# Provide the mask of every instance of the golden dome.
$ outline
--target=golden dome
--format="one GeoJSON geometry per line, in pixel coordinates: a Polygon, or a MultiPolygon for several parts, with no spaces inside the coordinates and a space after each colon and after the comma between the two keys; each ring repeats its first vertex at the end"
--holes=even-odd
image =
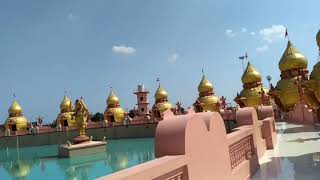
{"type": "Polygon", "coordinates": [[[320,62],[319,62],[313,66],[313,69],[310,75],[310,79],[315,80],[320,80],[320,62]]]}
{"type": "Polygon", "coordinates": [[[168,98],[168,94],[167,93],[160,84],[154,96],[156,100],[164,100],[168,98]]]}
{"type": "Polygon", "coordinates": [[[214,89],[212,83],[210,82],[209,81],[205,76],[204,74],[202,78],[202,79],[198,87],[198,91],[199,93],[203,93],[212,92],[214,89]]]}
{"type": "Polygon", "coordinates": [[[306,69],[308,64],[307,60],[304,55],[299,52],[293,45],[289,40],[288,43],[287,47],[280,60],[279,64],[279,68],[281,72],[296,69],[306,69]]]}
{"type": "Polygon", "coordinates": [[[250,63],[249,61],[247,65],[247,66],[243,74],[241,79],[244,85],[245,84],[257,82],[261,82],[261,76],[259,72],[257,71],[256,70],[250,63]]]}
{"type": "Polygon", "coordinates": [[[109,105],[118,106],[120,102],[119,103],[119,99],[116,95],[113,90],[112,90],[109,95],[107,99],[107,105],[111,106],[109,105]]]}
{"type": "Polygon", "coordinates": [[[161,113],[165,112],[167,109],[172,109],[173,107],[171,103],[166,101],[164,102],[163,102],[155,104],[154,105],[152,109],[155,110],[157,110],[161,113]]]}
{"type": "Polygon", "coordinates": [[[14,100],[8,111],[9,112],[9,116],[11,117],[15,117],[23,115],[22,114],[22,108],[19,103],[15,100],[14,100]]]}
{"type": "Polygon", "coordinates": [[[320,51],[320,30],[319,30],[316,36],[316,41],[320,51]]]}
{"type": "Polygon", "coordinates": [[[19,117],[11,117],[7,118],[6,122],[5,123],[5,129],[10,129],[12,132],[12,125],[16,125],[16,131],[23,131],[27,130],[28,126],[28,119],[27,121],[26,117],[22,116],[17,116],[19,117]]]}
{"type": "Polygon", "coordinates": [[[218,97],[211,95],[210,96],[206,96],[200,97],[198,99],[201,104],[202,104],[202,108],[204,112],[214,112],[219,111],[219,103],[220,99],[218,97]]]}
{"type": "Polygon", "coordinates": [[[300,96],[298,88],[295,83],[295,82],[297,78],[295,76],[294,78],[290,78],[282,79],[278,82],[275,88],[276,92],[276,96],[280,98],[281,103],[286,109],[290,109],[295,107],[298,103],[300,99],[300,96]]]}
{"type": "MultiPolygon", "coordinates": [[[[245,98],[243,102],[245,105],[245,107],[249,107],[259,106],[262,104],[263,104],[261,96],[261,87],[259,86],[260,87],[251,88],[247,88],[243,89],[240,93],[240,97],[244,97],[245,98]]],[[[268,92],[269,91],[265,88],[263,88],[263,90],[265,93],[266,95],[268,92]]]]}
{"type": "Polygon", "coordinates": [[[108,121],[108,122],[112,122],[112,121],[120,123],[125,119],[125,112],[123,108],[119,107],[116,107],[112,108],[108,108],[105,112],[105,119],[109,120],[108,121]],[[112,117],[114,118],[111,118],[112,117]]]}
{"type": "Polygon", "coordinates": [[[72,110],[72,103],[70,99],[66,96],[65,95],[60,105],[61,112],[62,111],[66,111],[67,112],[72,110]]]}

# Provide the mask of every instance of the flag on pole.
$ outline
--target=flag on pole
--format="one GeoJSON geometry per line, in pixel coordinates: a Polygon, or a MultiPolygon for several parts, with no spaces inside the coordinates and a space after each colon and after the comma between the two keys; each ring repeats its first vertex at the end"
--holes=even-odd
{"type": "Polygon", "coordinates": [[[286,37],[288,37],[288,32],[286,27],[285,36],[286,37]]]}
{"type": "Polygon", "coordinates": [[[240,61],[241,60],[245,59],[245,56],[239,56],[240,61]]]}
{"type": "Polygon", "coordinates": [[[242,60],[249,58],[248,57],[247,51],[246,54],[243,56],[239,56],[239,59],[242,60]]]}
{"type": "Polygon", "coordinates": [[[158,82],[160,81],[159,77],[155,80],[158,82]]]}

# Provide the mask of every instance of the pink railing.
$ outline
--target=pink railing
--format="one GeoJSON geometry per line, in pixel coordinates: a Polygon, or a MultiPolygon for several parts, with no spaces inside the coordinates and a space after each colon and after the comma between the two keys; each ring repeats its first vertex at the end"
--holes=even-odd
{"type": "Polygon", "coordinates": [[[244,138],[233,144],[229,146],[229,150],[231,165],[232,169],[236,168],[236,167],[244,161],[248,159],[254,155],[253,134],[252,136],[252,134],[248,136],[247,136],[244,138]]]}

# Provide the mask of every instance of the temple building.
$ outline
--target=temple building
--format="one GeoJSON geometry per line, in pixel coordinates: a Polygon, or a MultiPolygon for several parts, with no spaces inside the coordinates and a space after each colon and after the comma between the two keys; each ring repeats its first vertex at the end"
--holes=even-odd
{"type": "Polygon", "coordinates": [[[109,122],[113,122],[122,123],[125,118],[125,113],[124,109],[120,106],[120,102],[118,97],[116,95],[113,90],[112,90],[109,95],[106,102],[107,104],[107,108],[104,113],[105,120],[106,120],[109,122]]]}
{"type": "Polygon", "coordinates": [[[196,112],[217,112],[219,111],[220,103],[219,104],[220,99],[218,97],[214,96],[214,88],[211,82],[207,79],[205,75],[203,75],[202,79],[198,87],[199,96],[195,103],[194,102],[194,107],[196,112]]]}
{"type": "Polygon", "coordinates": [[[65,95],[60,105],[60,113],[57,118],[56,122],[62,126],[63,127],[72,126],[76,126],[77,124],[73,116],[74,112],[74,108],[72,104],[72,101],[66,96],[65,95]]]}
{"type": "Polygon", "coordinates": [[[19,103],[15,100],[14,100],[8,111],[9,115],[5,123],[5,128],[7,131],[10,130],[10,132],[17,131],[24,131],[28,129],[28,122],[27,118],[23,116],[23,110],[19,103]]]}
{"type": "Polygon", "coordinates": [[[268,94],[267,96],[268,91],[269,90],[265,88],[261,82],[261,76],[259,72],[252,66],[250,62],[248,62],[247,66],[243,74],[241,79],[243,84],[243,90],[242,90],[239,95],[238,93],[235,99],[236,103],[241,107],[254,107],[262,105],[270,105],[270,100],[268,94]]]}
{"type": "MultiPolygon", "coordinates": [[[[302,84],[306,87],[305,89],[305,93],[307,93],[310,98],[310,102],[309,102],[312,109],[317,109],[319,112],[320,104],[320,66],[320,62],[319,62],[313,66],[313,69],[309,77],[309,80],[303,82],[302,84]]],[[[319,48],[319,56],[320,54],[320,30],[317,34],[316,39],[317,44],[319,48]]]]}
{"type": "Polygon", "coordinates": [[[172,104],[168,101],[168,95],[167,93],[161,85],[159,83],[159,86],[154,96],[155,100],[155,102],[152,108],[152,111],[155,118],[161,118],[163,113],[167,110],[173,108],[172,104]]]}
{"type": "Polygon", "coordinates": [[[281,72],[281,80],[277,84],[275,88],[271,87],[270,94],[279,108],[283,111],[286,112],[293,110],[300,102],[302,102],[309,106],[312,100],[308,94],[309,93],[304,93],[298,82],[307,81],[308,79],[308,72],[307,68],[308,62],[304,55],[299,52],[289,40],[287,46],[287,47],[280,60],[279,64],[279,68],[281,72]]]}

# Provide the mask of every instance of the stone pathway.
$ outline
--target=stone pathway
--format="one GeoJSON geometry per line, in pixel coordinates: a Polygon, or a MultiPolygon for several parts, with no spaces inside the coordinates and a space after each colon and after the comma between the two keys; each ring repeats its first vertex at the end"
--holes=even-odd
{"type": "Polygon", "coordinates": [[[278,137],[278,143],[274,150],[267,150],[265,154],[259,160],[261,168],[251,179],[254,180],[320,180],[320,126],[312,125],[291,124],[283,122],[277,122],[276,126],[278,137]]]}

